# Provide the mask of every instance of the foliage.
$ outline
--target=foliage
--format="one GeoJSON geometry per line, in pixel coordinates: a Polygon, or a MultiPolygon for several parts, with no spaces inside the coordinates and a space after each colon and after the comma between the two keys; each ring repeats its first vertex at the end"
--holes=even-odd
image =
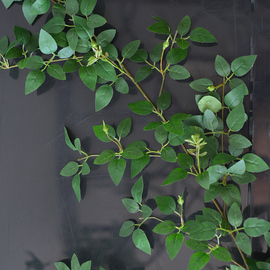
{"type": "MultiPolygon", "coordinates": [[[[115,90],[126,95],[129,91],[128,79],[135,85],[144,98],[140,101],[129,103],[129,107],[135,114],[144,115],[155,114],[160,120],[146,124],[144,130],[154,132],[154,138],[161,146],[157,149],[149,149],[145,141],[136,141],[123,148],[122,140],[131,132],[132,118],[121,119],[115,128],[105,123],[92,127],[96,136],[101,141],[117,147],[105,150],[97,155],[85,153],[79,137],[72,141],[66,128],[64,128],[65,142],[70,149],[77,152],[81,156],[78,160],[68,162],[60,172],[62,176],[73,177],[72,186],[79,202],[81,199],[80,176],[90,174],[90,159],[95,164],[100,165],[108,163],[108,173],[115,185],[119,184],[126,169],[127,160],[131,160],[131,179],[140,174],[148,164],[151,158],[160,158],[165,162],[173,163],[175,167],[165,179],[163,185],[176,185],[190,174],[205,191],[205,202],[212,202],[215,209],[204,207],[202,213],[191,220],[186,220],[184,209],[184,196],[155,196],[154,200],[162,217],[153,216],[153,210],[143,197],[145,185],[142,175],[131,188],[131,197],[121,199],[128,212],[142,214],[137,220],[126,220],[120,229],[119,236],[124,237],[131,236],[135,246],[147,254],[151,254],[151,245],[142,226],[149,220],[156,220],[153,233],[167,235],[165,243],[168,254],[171,260],[178,254],[183,243],[196,252],[191,256],[188,269],[196,270],[202,269],[209,261],[211,256],[230,264],[230,269],[242,268],[248,270],[254,262],[246,258],[252,254],[251,237],[264,236],[269,246],[270,222],[254,217],[244,219],[241,207],[241,197],[239,185],[252,182],[257,178],[252,174],[269,170],[268,165],[256,154],[243,152],[252,145],[248,138],[239,133],[248,119],[243,103],[244,97],[249,94],[246,85],[240,78],[249,72],[256,60],[256,55],[241,56],[229,63],[222,56],[217,55],[214,62],[216,72],[221,78],[221,83],[217,84],[206,78],[199,78],[190,83],[190,87],[199,93],[196,100],[200,114],[196,115],[177,113],[167,119],[164,113],[171,106],[172,100],[170,92],[162,90],[167,75],[174,80],[185,80],[191,77],[189,71],[180,64],[188,57],[189,46],[201,43],[217,43],[216,38],[207,30],[201,27],[192,29],[190,16],[186,16],[178,23],[176,32],[172,35],[170,26],[164,19],[153,17],[157,21],[147,28],[150,32],[165,35],[165,42],[157,44],[149,54],[140,46],[140,40],[131,41],[119,52],[112,43],[116,33],[116,29],[107,29],[102,31],[98,28],[106,24],[106,19],[94,12],[97,0],[67,0],[52,4],[49,0],[22,0],[22,9],[26,19],[31,24],[40,15],[52,11],[53,16],[37,34],[32,34],[25,28],[14,26],[15,41],[10,43],[6,35],[0,41],[0,69],[17,68],[30,70],[25,83],[25,94],[30,94],[43,84],[47,75],[59,80],[66,80],[66,73],[78,72],[81,80],[95,95],[95,110],[100,111],[112,101],[115,90]],[[161,77],[162,83],[155,103],[150,99],[138,83],[147,78],[151,73],[161,77]],[[235,261],[235,257],[222,243],[223,237],[229,234],[240,252],[243,261],[242,265],[235,261]],[[127,61],[143,64],[133,77],[123,63],[127,61]],[[225,149],[225,140],[228,140],[228,149],[225,149]],[[178,219],[171,219],[172,214],[178,219]],[[224,204],[223,210],[219,205],[224,204]],[[183,147],[181,152],[178,146],[183,147]]],[[[71,262],[71,269],[91,270],[91,261],[80,265],[77,256],[73,255],[71,262]]],[[[258,269],[268,269],[269,262],[255,262],[258,269]]],[[[59,262],[55,263],[57,269],[69,269],[64,263],[59,262]]],[[[7,9],[15,0],[2,0],[7,9]]]]}

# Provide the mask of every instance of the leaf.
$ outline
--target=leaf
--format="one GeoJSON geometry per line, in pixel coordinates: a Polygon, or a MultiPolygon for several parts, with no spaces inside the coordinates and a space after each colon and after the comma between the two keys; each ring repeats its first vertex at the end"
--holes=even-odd
{"type": "Polygon", "coordinates": [[[116,75],[114,67],[110,64],[106,62],[102,61],[98,61],[95,65],[94,67],[96,71],[97,75],[106,80],[115,82],[117,78],[116,79],[116,75]]]}
{"type": "Polygon", "coordinates": [[[18,26],[14,26],[14,32],[16,40],[22,45],[24,45],[28,43],[30,39],[31,35],[29,31],[23,28],[18,26]]]}
{"type": "Polygon", "coordinates": [[[79,75],[84,84],[93,91],[95,90],[97,79],[97,75],[95,70],[93,66],[82,66],[84,67],[80,67],[79,71],[79,75]]]}
{"type": "MultiPolygon", "coordinates": [[[[103,142],[111,142],[111,141],[107,136],[105,132],[103,130],[103,125],[96,125],[98,126],[93,126],[93,129],[95,134],[97,138],[103,142]]],[[[109,125],[107,125],[108,129],[108,134],[110,138],[114,138],[115,136],[115,131],[113,127],[109,125]]]]}
{"type": "Polygon", "coordinates": [[[78,259],[76,255],[77,254],[73,254],[71,261],[71,269],[74,270],[80,270],[81,267],[80,266],[79,260],[78,259]]]}
{"type": "Polygon", "coordinates": [[[225,164],[235,160],[237,158],[229,154],[225,153],[219,153],[217,154],[211,159],[210,164],[211,166],[216,165],[225,164]]]}
{"type": "Polygon", "coordinates": [[[119,92],[123,94],[127,94],[129,91],[129,87],[126,81],[126,80],[121,77],[118,77],[116,81],[115,82],[115,89],[119,92]]]}
{"type": "Polygon", "coordinates": [[[50,0],[36,0],[32,5],[30,9],[30,14],[33,15],[37,15],[44,14],[49,11],[50,5],[50,0]]]}
{"type": "Polygon", "coordinates": [[[229,136],[229,142],[230,146],[234,148],[235,149],[243,149],[251,146],[252,144],[247,138],[240,134],[234,134],[229,136]]]}
{"type": "Polygon", "coordinates": [[[164,128],[168,131],[174,134],[181,135],[183,134],[183,124],[181,119],[179,118],[175,118],[172,116],[170,120],[165,125],[164,123],[164,128]]]}
{"type": "Polygon", "coordinates": [[[159,61],[160,61],[163,48],[163,45],[160,43],[158,43],[152,50],[150,53],[150,59],[155,63],[159,61]]]}
{"type": "Polygon", "coordinates": [[[70,73],[75,71],[79,69],[80,66],[78,62],[76,62],[78,61],[74,59],[70,59],[66,61],[63,66],[63,71],[66,73],[70,73]]]}
{"type": "Polygon", "coordinates": [[[67,37],[68,44],[71,49],[76,50],[76,49],[78,42],[78,35],[75,29],[76,28],[73,28],[69,30],[68,31],[66,35],[66,39],[67,37]]]}
{"type": "Polygon", "coordinates": [[[240,85],[238,86],[232,90],[225,96],[224,101],[227,106],[231,109],[232,109],[238,105],[238,104],[242,103],[244,98],[245,93],[244,86],[242,85],[240,85]]]}
{"type": "Polygon", "coordinates": [[[222,77],[226,77],[230,75],[230,65],[228,63],[222,56],[218,55],[217,55],[215,59],[215,69],[219,76],[220,75],[222,77]]]}
{"type": "Polygon", "coordinates": [[[78,154],[81,154],[81,143],[79,138],[76,138],[74,142],[76,150],[80,153],[78,154]]]}
{"type": "Polygon", "coordinates": [[[70,269],[67,265],[62,262],[58,262],[54,263],[54,264],[57,269],[58,270],[70,270],[70,269]]]}
{"type": "Polygon", "coordinates": [[[245,111],[244,107],[242,103],[239,104],[231,110],[226,120],[226,122],[228,126],[232,131],[236,132],[240,130],[243,126],[245,122],[245,111]]]}
{"type": "Polygon", "coordinates": [[[96,39],[97,44],[102,47],[105,47],[109,45],[114,38],[116,33],[116,30],[112,29],[108,29],[110,30],[105,30],[98,35],[96,39]]]}
{"type": "Polygon", "coordinates": [[[266,262],[258,261],[257,260],[256,265],[259,269],[260,270],[269,270],[270,268],[269,258],[266,262]]]}
{"type": "Polygon", "coordinates": [[[119,138],[123,138],[125,137],[130,133],[131,127],[132,122],[130,117],[127,118],[120,122],[118,126],[117,127],[117,134],[119,138]]]}
{"type": "Polygon", "coordinates": [[[33,92],[34,91],[38,88],[44,83],[45,79],[45,74],[40,70],[32,70],[27,76],[25,84],[25,93],[26,95],[33,92]]]}
{"type": "Polygon", "coordinates": [[[194,164],[194,162],[193,158],[189,155],[185,153],[178,153],[178,162],[180,166],[186,169],[190,169],[194,164]]]}
{"type": "Polygon", "coordinates": [[[244,160],[241,160],[235,163],[235,164],[228,168],[228,172],[233,174],[240,175],[244,174],[244,173],[246,169],[245,163],[244,160]]]}
{"type": "Polygon", "coordinates": [[[154,134],[157,141],[161,144],[165,143],[165,141],[167,141],[168,136],[168,132],[164,127],[164,125],[160,125],[162,126],[157,127],[155,131],[155,134],[154,134]]]}
{"type": "Polygon", "coordinates": [[[244,233],[241,232],[237,234],[236,237],[235,241],[237,246],[245,253],[248,255],[251,255],[252,251],[252,248],[250,238],[244,233]]]}
{"type": "Polygon", "coordinates": [[[165,20],[161,18],[156,16],[152,16],[152,17],[160,22],[164,23],[163,24],[168,26],[169,28],[169,24],[168,24],[166,20],[165,22],[165,20]]]}
{"type": "Polygon", "coordinates": [[[64,126],[65,141],[66,145],[74,151],[76,150],[76,149],[72,142],[71,141],[66,128],[64,126]]]}
{"type": "Polygon", "coordinates": [[[75,29],[79,37],[83,40],[89,40],[89,38],[93,36],[94,32],[94,28],[92,28],[87,24],[87,20],[83,18],[78,16],[74,16],[74,21],[75,29]]]}
{"type": "Polygon", "coordinates": [[[0,41],[0,54],[5,55],[6,51],[7,53],[8,47],[8,38],[9,37],[5,36],[1,38],[0,41]]]}
{"type": "Polygon", "coordinates": [[[140,40],[136,40],[131,42],[126,45],[125,46],[122,51],[122,57],[125,58],[129,58],[133,56],[135,54],[138,49],[140,45],[140,40]]]}
{"type": "Polygon", "coordinates": [[[5,59],[10,59],[19,58],[23,56],[22,51],[21,49],[17,47],[12,47],[14,48],[10,48],[7,52],[5,56],[5,59]]]}
{"type": "Polygon", "coordinates": [[[264,232],[264,236],[266,243],[267,241],[267,243],[270,248],[270,232],[266,232],[265,234],[264,232]]]}
{"type": "Polygon", "coordinates": [[[213,183],[215,184],[211,184],[209,188],[205,191],[204,200],[206,202],[212,201],[214,199],[219,195],[222,187],[221,186],[219,183],[213,183]]]}
{"type": "Polygon", "coordinates": [[[208,249],[208,245],[207,241],[200,241],[192,239],[189,239],[185,241],[185,244],[191,249],[195,251],[206,251],[208,249]]]}
{"type": "Polygon", "coordinates": [[[209,240],[213,239],[216,233],[216,227],[213,223],[206,221],[198,223],[201,225],[199,228],[197,227],[196,231],[191,232],[189,235],[190,238],[197,240],[209,240]]]}
{"type": "Polygon", "coordinates": [[[83,15],[87,16],[91,14],[97,2],[97,0],[82,0],[80,4],[80,9],[83,15]]]}
{"type": "Polygon", "coordinates": [[[2,2],[4,5],[7,10],[11,5],[14,1],[15,3],[15,0],[2,0],[2,2]]]}
{"type": "Polygon", "coordinates": [[[177,181],[185,179],[187,176],[187,171],[183,168],[176,168],[172,170],[169,175],[163,183],[162,185],[164,186],[165,185],[171,184],[177,181]]]}
{"type": "Polygon", "coordinates": [[[242,80],[238,78],[232,78],[230,81],[229,86],[231,90],[232,90],[241,85],[243,87],[245,95],[248,95],[249,93],[248,89],[246,85],[243,80],[242,80]]]}
{"type": "Polygon", "coordinates": [[[133,242],[137,248],[150,255],[151,255],[151,249],[150,244],[144,232],[140,229],[136,229],[133,233],[132,237],[133,241],[133,242]]]}
{"type": "Polygon", "coordinates": [[[232,175],[232,179],[238,184],[244,184],[254,182],[252,181],[256,180],[256,177],[252,174],[248,172],[243,173],[245,174],[239,175],[232,175]]]}
{"type": "Polygon", "coordinates": [[[64,59],[62,58],[67,58],[71,57],[74,53],[75,51],[68,46],[64,48],[59,51],[58,54],[59,58],[64,59]]]}
{"type": "Polygon", "coordinates": [[[168,109],[171,104],[171,96],[169,92],[167,91],[165,92],[164,92],[159,96],[157,101],[157,105],[160,110],[164,110],[168,109]]]}
{"type": "MultiPolygon", "coordinates": [[[[216,116],[211,110],[207,109],[204,112],[203,118],[203,122],[206,129],[213,131],[218,127],[218,120],[216,116]]],[[[204,105],[205,107],[205,104],[204,105]]]]}
{"type": "Polygon", "coordinates": [[[131,147],[128,147],[123,151],[122,156],[123,157],[127,159],[138,159],[144,156],[144,154],[139,148],[134,146],[129,146],[131,147]]]}
{"type": "Polygon", "coordinates": [[[170,35],[170,29],[167,24],[166,24],[163,22],[157,22],[153,24],[147,28],[149,31],[159,34],[163,34],[170,35]]]}
{"type": "Polygon", "coordinates": [[[187,14],[180,22],[177,27],[178,33],[182,36],[186,35],[189,31],[191,26],[191,21],[189,16],[187,14]]]}
{"type": "Polygon", "coordinates": [[[82,164],[82,175],[86,175],[90,173],[90,168],[86,161],[85,160],[82,164]]]}
{"type": "Polygon", "coordinates": [[[171,260],[173,260],[178,253],[182,245],[184,239],[184,235],[180,233],[171,233],[166,239],[166,246],[167,252],[171,260]]]}
{"type": "Polygon", "coordinates": [[[74,161],[71,161],[61,170],[60,175],[68,177],[69,176],[71,176],[77,173],[79,169],[79,165],[78,163],[74,161]]]}
{"type": "Polygon", "coordinates": [[[59,17],[54,17],[46,23],[43,27],[44,30],[49,33],[54,33],[56,34],[62,32],[65,27],[65,22],[63,18],[59,17]]]}
{"type": "Polygon", "coordinates": [[[184,80],[190,77],[191,76],[188,70],[187,69],[180,65],[176,65],[172,66],[169,70],[169,74],[172,79],[177,80],[184,80]]]}
{"type": "Polygon", "coordinates": [[[249,154],[245,154],[242,158],[244,160],[246,167],[246,171],[254,173],[262,172],[268,170],[269,168],[269,166],[258,156],[252,153],[247,153],[249,154]]]}
{"type": "Polygon", "coordinates": [[[172,163],[176,162],[176,154],[173,148],[171,147],[166,147],[162,149],[161,152],[161,158],[166,161],[168,162],[172,162],[172,163]]]}
{"type": "Polygon", "coordinates": [[[140,204],[142,200],[143,188],[143,180],[142,175],[135,183],[132,188],[131,191],[131,195],[132,193],[133,198],[136,202],[140,204]]]}
{"type": "Polygon", "coordinates": [[[150,161],[150,159],[149,155],[146,154],[140,158],[136,159],[132,159],[131,164],[131,178],[132,178],[139,174],[147,165],[150,161]]]}
{"type": "Polygon", "coordinates": [[[210,259],[210,255],[206,253],[202,252],[196,252],[191,256],[188,267],[188,270],[199,270],[203,268],[209,261],[210,259]]]}
{"type": "Polygon", "coordinates": [[[115,159],[110,162],[108,167],[108,171],[111,178],[115,185],[118,186],[123,176],[126,166],[126,161],[124,159],[120,158],[121,159],[115,159]]]}
{"type": "Polygon", "coordinates": [[[232,259],[230,252],[224,247],[218,247],[218,248],[213,250],[212,253],[213,257],[214,257],[219,260],[226,262],[230,262],[232,259]]]}
{"type": "Polygon", "coordinates": [[[78,42],[76,47],[75,50],[76,51],[80,53],[87,53],[91,48],[91,44],[88,40],[84,39],[78,39],[78,42]]]}
{"type": "Polygon", "coordinates": [[[213,82],[210,80],[206,78],[201,78],[196,80],[191,83],[190,82],[190,87],[195,90],[199,92],[209,92],[208,88],[209,86],[213,86],[213,82]]]}
{"type": "Polygon", "coordinates": [[[270,222],[267,221],[262,219],[256,218],[248,218],[244,223],[244,229],[247,234],[252,237],[257,237],[262,235],[268,231],[270,230],[270,222]]]}
{"type": "Polygon", "coordinates": [[[101,86],[97,89],[95,96],[95,110],[98,111],[102,109],[108,105],[111,100],[113,96],[113,90],[111,86],[106,84],[101,86]]]}
{"type": "Polygon", "coordinates": [[[250,55],[246,56],[242,56],[235,59],[231,64],[231,69],[235,76],[240,76],[238,77],[245,75],[253,66],[257,57],[256,55],[250,55]]]}
{"type": "Polygon", "coordinates": [[[73,177],[72,182],[72,187],[74,191],[78,201],[80,202],[81,198],[80,183],[80,175],[77,174],[73,177]]]}
{"type": "Polygon", "coordinates": [[[151,208],[150,207],[146,205],[142,205],[141,207],[143,219],[144,217],[146,220],[147,217],[151,216],[152,212],[153,212],[151,208]]]}
{"type": "Polygon", "coordinates": [[[56,4],[52,7],[52,11],[53,17],[58,17],[64,19],[66,14],[66,10],[64,6],[62,4],[58,3],[56,4]]]}
{"type": "Polygon", "coordinates": [[[132,213],[136,213],[140,210],[139,207],[138,203],[132,199],[128,198],[124,198],[123,200],[122,198],[122,203],[123,203],[128,212],[132,213]]]}
{"type": "Polygon", "coordinates": [[[140,67],[137,72],[134,79],[136,81],[134,82],[139,82],[143,80],[147,77],[152,73],[152,68],[149,66],[142,66],[144,67],[140,67]]]}
{"type": "Polygon", "coordinates": [[[238,204],[234,202],[230,207],[229,211],[228,212],[228,220],[231,225],[235,227],[239,227],[242,223],[242,213],[238,204]]]}
{"type": "MultiPolygon", "coordinates": [[[[83,263],[81,266],[80,270],[90,270],[91,268],[91,263],[92,265],[91,261],[86,261],[88,262],[83,263]]],[[[99,270],[104,270],[101,266],[99,270]]]]}
{"type": "Polygon", "coordinates": [[[62,67],[60,65],[56,64],[52,64],[47,67],[47,72],[50,76],[59,80],[66,80],[66,76],[64,72],[62,67]]]}
{"type": "Polygon", "coordinates": [[[188,41],[182,38],[176,38],[176,42],[178,46],[182,49],[187,49],[190,45],[188,41]]]}
{"type": "MultiPolygon", "coordinates": [[[[105,23],[106,25],[107,20],[103,17],[97,14],[92,14],[92,15],[88,17],[88,21],[87,25],[91,27],[92,28],[96,28],[104,25],[105,23]]],[[[89,4],[89,1],[88,0],[83,0],[86,2],[87,1],[89,4]]],[[[95,1],[97,0],[93,0],[95,1]]]]}
{"type": "Polygon", "coordinates": [[[157,233],[158,234],[164,235],[172,233],[176,228],[176,226],[174,222],[170,220],[166,220],[162,222],[157,225],[153,228],[153,232],[157,233]]]}
{"type": "Polygon", "coordinates": [[[216,43],[217,41],[215,37],[207,30],[203,28],[199,27],[191,31],[190,36],[190,40],[195,41],[193,42],[206,43],[216,43]]]}
{"type": "Polygon", "coordinates": [[[127,220],[129,221],[125,221],[121,227],[119,232],[119,236],[122,237],[126,237],[132,234],[135,228],[135,223],[133,221],[127,220]]]}
{"type": "Polygon", "coordinates": [[[175,48],[171,49],[167,54],[166,59],[169,64],[174,65],[182,61],[186,58],[187,54],[187,49],[175,48]]]}
{"type": "Polygon", "coordinates": [[[41,29],[40,31],[39,38],[39,47],[42,53],[47,54],[51,54],[57,50],[57,44],[56,42],[50,34],[45,31],[46,30],[41,29]]]}
{"type": "Polygon", "coordinates": [[[76,15],[78,13],[79,9],[79,5],[77,1],[78,0],[66,0],[65,4],[67,13],[72,16],[76,15]]]}
{"type": "Polygon", "coordinates": [[[219,226],[222,222],[222,218],[221,214],[217,211],[209,208],[203,208],[202,210],[203,212],[203,216],[207,219],[205,220],[209,221],[217,226],[219,226]]]}
{"type": "Polygon", "coordinates": [[[229,184],[223,187],[222,186],[221,192],[221,196],[225,203],[230,206],[235,202],[236,204],[240,206],[241,204],[241,198],[239,190],[235,185],[229,184]]]}
{"type": "Polygon", "coordinates": [[[222,106],[221,102],[219,100],[212,96],[205,96],[201,98],[198,103],[198,107],[201,112],[204,113],[207,109],[213,112],[214,113],[216,113],[221,110],[222,106]]]}
{"type": "Polygon", "coordinates": [[[162,122],[151,122],[144,127],[144,131],[146,131],[153,130],[162,125],[163,125],[162,122]]]}
{"type": "MultiPolygon", "coordinates": [[[[26,67],[27,68],[36,70],[42,68],[44,64],[44,61],[40,56],[34,55],[32,56],[31,56],[27,58],[23,59],[24,60],[26,61],[23,63],[24,67],[20,67],[20,66],[18,67],[22,68],[26,67]]],[[[19,64],[22,60],[18,63],[19,66],[19,64]]]]}
{"type": "Polygon", "coordinates": [[[98,165],[107,163],[114,159],[115,155],[115,152],[113,150],[107,149],[108,150],[104,150],[100,155],[99,153],[99,156],[95,158],[94,163],[98,165]]]}
{"type": "Polygon", "coordinates": [[[145,62],[147,60],[148,56],[147,52],[143,49],[138,49],[132,57],[130,57],[130,60],[134,62],[139,62],[137,63],[145,62]]]}
{"type": "Polygon", "coordinates": [[[208,171],[205,171],[203,172],[198,175],[197,175],[196,179],[197,181],[203,188],[208,189],[209,189],[210,185],[209,175],[208,171]]]}
{"type": "Polygon", "coordinates": [[[176,208],[176,204],[173,198],[169,196],[155,196],[155,200],[160,211],[164,214],[168,215],[174,213],[174,212],[176,208]]]}
{"type": "Polygon", "coordinates": [[[152,104],[148,101],[144,100],[145,101],[139,101],[131,103],[128,104],[129,108],[134,112],[137,114],[143,115],[147,115],[152,113],[153,109],[153,108],[152,104]]]}

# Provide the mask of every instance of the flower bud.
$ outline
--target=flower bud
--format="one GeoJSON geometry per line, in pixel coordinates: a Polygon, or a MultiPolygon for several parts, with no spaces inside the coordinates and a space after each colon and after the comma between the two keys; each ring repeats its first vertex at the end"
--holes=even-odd
{"type": "Polygon", "coordinates": [[[214,91],[215,90],[215,86],[213,85],[210,86],[206,88],[210,91],[214,91]]]}
{"type": "Polygon", "coordinates": [[[108,136],[108,127],[103,120],[103,130],[108,136]]]}
{"type": "Polygon", "coordinates": [[[184,203],[184,201],[182,197],[178,195],[178,200],[177,201],[179,205],[183,205],[184,203]]]}
{"type": "Polygon", "coordinates": [[[165,50],[169,45],[169,36],[167,39],[163,44],[163,50],[165,50]]]}

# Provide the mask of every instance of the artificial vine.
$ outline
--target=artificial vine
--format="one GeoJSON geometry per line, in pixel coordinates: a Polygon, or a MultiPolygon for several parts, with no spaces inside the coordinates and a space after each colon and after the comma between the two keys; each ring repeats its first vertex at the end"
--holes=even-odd
{"type": "MultiPolygon", "coordinates": [[[[126,95],[129,91],[129,86],[126,80],[130,80],[142,95],[142,100],[128,104],[129,108],[135,113],[141,115],[157,114],[157,121],[148,123],[144,128],[145,132],[152,131],[155,139],[161,146],[157,149],[151,149],[145,141],[139,140],[125,146],[124,139],[131,132],[132,118],[120,119],[116,129],[104,121],[92,129],[99,140],[109,145],[109,149],[97,154],[85,153],[79,137],[72,141],[66,128],[63,129],[67,146],[81,155],[78,160],[69,162],[60,172],[62,176],[73,177],[72,186],[79,202],[81,200],[80,175],[86,175],[90,173],[91,162],[98,165],[109,163],[108,174],[116,186],[120,183],[126,168],[126,160],[131,160],[131,178],[141,174],[152,158],[160,157],[164,162],[174,163],[175,167],[161,185],[173,185],[191,175],[205,191],[204,202],[212,202],[216,210],[206,207],[202,209],[202,215],[196,215],[194,220],[187,220],[184,210],[184,196],[180,193],[177,199],[171,196],[155,196],[154,200],[161,215],[155,216],[152,209],[143,197],[144,185],[143,175],[136,181],[131,190],[131,197],[121,199],[125,207],[130,213],[141,213],[141,218],[124,221],[119,233],[121,237],[131,236],[135,246],[146,253],[151,254],[151,246],[142,225],[153,219],[157,222],[152,232],[167,236],[165,244],[171,261],[177,255],[183,243],[195,251],[189,262],[188,270],[200,270],[210,261],[210,255],[222,261],[227,262],[231,270],[242,269],[269,269],[270,261],[263,262],[251,259],[252,252],[251,237],[263,236],[270,247],[270,222],[256,217],[243,218],[239,185],[253,182],[257,178],[252,174],[270,169],[268,165],[257,155],[243,151],[253,144],[240,132],[248,118],[243,103],[244,97],[249,94],[247,86],[240,78],[248,73],[253,66],[256,59],[255,55],[241,56],[229,63],[219,54],[213,60],[216,72],[221,80],[213,82],[207,78],[195,79],[189,86],[197,92],[196,101],[200,114],[194,115],[179,112],[173,115],[168,120],[164,112],[170,108],[172,101],[169,91],[164,91],[164,83],[167,77],[176,80],[186,80],[191,76],[188,70],[180,64],[187,57],[190,43],[217,43],[216,38],[207,30],[200,27],[192,29],[190,16],[185,16],[177,26],[177,30],[173,34],[169,24],[163,19],[154,16],[156,22],[148,27],[149,31],[166,36],[165,42],[157,44],[149,54],[140,47],[140,40],[132,41],[125,46],[120,53],[112,43],[116,33],[116,29],[98,30],[107,23],[106,18],[94,13],[97,0],[70,0],[62,1],[38,0],[22,0],[22,9],[26,19],[31,25],[37,16],[52,11],[53,18],[48,21],[37,34],[31,34],[28,30],[18,26],[14,27],[15,41],[10,43],[6,35],[0,41],[0,69],[25,68],[30,69],[25,84],[25,94],[30,94],[44,83],[47,74],[59,80],[66,80],[66,73],[78,72],[83,83],[94,92],[96,112],[109,105],[115,90],[126,95]],[[152,73],[161,76],[161,84],[154,101],[150,99],[139,83],[152,73]],[[225,235],[230,235],[241,256],[242,261],[236,261],[234,256],[222,241],[225,235]],[[126,61],[137,63],[144,63],[133,76],[125,66],[126,61]],[[172,220],[170,215],[175,215],[179,221],[172,220]]],[[[91,261],[80,265],[75,254],[71,261],[71,269],[91,270],[91,261]]],[[[54,263],[57,269],[69,269],[64,263],[54,263]]],[[[1,0],[7,9],[15,0],[1,0]]]]}

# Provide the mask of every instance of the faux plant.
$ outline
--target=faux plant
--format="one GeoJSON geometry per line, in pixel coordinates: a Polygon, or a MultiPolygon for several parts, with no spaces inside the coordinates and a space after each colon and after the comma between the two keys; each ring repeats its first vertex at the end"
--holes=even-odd
{"type": "MultiPolygon", "coordinates": [[[[156,45],[149,54],[140,47],[140,40],[131,41],[119,52],[112,43],[116,33],[115,29],[98,30],[106,24],[106,18],[93,13],[97,0],[71,0],[52,2],[45,0],[22,0],[22,9],[26,19],[31,25],[37,16],[52,11],[53,16],[42,28],[39,33],[32,35],[28,30],[18,26],[14,27],[15,41],[9,43],[8,37],[4,36],[0,41],[0,69],[23,68],[31,69],[25,81],[25,93],[30,94],[44,83],[47,74],[59,80],[66,80],[66,73],[78,72],[82,82],[95,94],[95,108],[97,112],[108,105],[113,98],[114,90],[127,95],[130,87],[127,81],[131,81],[142,95],[142,100],[127,105],[135,114],[144,115],[156,114],[157,118],[156,122],[150,122],[144,127],[144,131],[153,133],[153,137],[161,146],[157,149],[151,149],[145,141],[139,140],[126,146],[125,138],[131,132],[132,118],[120,119],[115,129],[105,121],[92,128],[97,138],[108,145],[108,149],[98,154],[85,153],[79,137],[72,141],[66,128],[64,128],[65,142],[70,149],[78,152],[81,156],[78,160],[69,162],[61,171],[61,176],[72,177],[72,186],[79,202],[81,200],[80,175],[86,175],[90,173],[91,162],[98,165],[108,164],[108,174],[116,186],[120,183],[126,168],[127,160],[131,160],[131,178],[140,176],[131,189],[131,197],[121,199],[125,207],[130,213],[140,213],[141,217],[123,222],[119,235],[123,237],[131,236],[135,246],[147,254],[151,254],[150,244],[142,225],[151,220],[155,220],[154,233],[166,235],[166,248],[171,261],[178,254],[183,242],[195,252],[190,258],[188,270],[201,270],[209,261],[211,256],[227,263],[230,270],[243,269],[270,269],[270,261],[263,262],[251,259],[252,251],[251,238],[263,236],[270,247],[270,222],[256,217],[243,218],[239,185],[253,182],[257,178],[252,174],[270,169],[260,156],[247,152],[252,143],[240,131],[248,119],[243,103],[244,97],[249,94],[248,89],[241,77],[247,74],[253,66],[256,59],[255,55],[241,56],[229,63],[221,56],[217,55],[213,62],[216,72],[220,76],[220,80],[213,82],[207,78],[199,78],[190,83],[190,87],[197,92],[196,101],[200,112],[197,116],[179,112],[167,118],[166,113],[172,102],[170,92],[163,89],[167,77],[174,80],[186,80],[191,76],[188,70],[180,64],[187,58],[189,46],[201,43],[217,43],[216,38],[207,30],[200,27],[193,29],[188,15],[183,18],[177,26],[177,30],[173,34],[169,24],[163,19],[154,16],[156,22],[147,28],[151,32],[162,35],[165,41],[156,45]],[[165,162],[173,163],[175,167],[165,179],[162,185],[176,185],[190,174],[205,191],[204,199],[206,203],[212,202],[215,209],[206,207],[202,209],[202,214],[188,220],[185,214],[185,202],[183,194],[179,194],[178,199],[171,196],[155,196],[154,200],[160,213],[157,217],[143,195],[144,187],[143,173],[150,160],[159,157],[165,162]],[[151,100],[138,83],[153,73],[161,78],[161,85],[156,94],[156,100],[151,100]],[[238,262],[228,246],[223,246],[223,238],[229,234],[243,259],[238,262]],[[143,64],[133,76],[124,65],[126,61],[143,64]]],[[[71,261],[71,269],[90,270],[91,262],[86,262],[81,267],[75,254],[71,261]]],[[[54,265],[59,269],[70,269],[64,264],[60,262],[54,265]]],[[[7,9],[15,0],[2,0],[7,9]]]]}

